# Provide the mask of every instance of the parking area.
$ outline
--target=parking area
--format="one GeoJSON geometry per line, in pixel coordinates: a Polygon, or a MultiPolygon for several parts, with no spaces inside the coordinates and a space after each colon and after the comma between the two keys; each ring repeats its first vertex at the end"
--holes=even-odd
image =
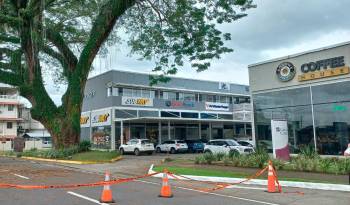
{"type": "MultiPolygon", "coordinates": [[[[264,191],[265,187],[251,186],[246,186],[242,185],[218,191],[207,193],[195,189],[195,187],[202,187],[203,184],[196,182],[192,183],[193,187],[182,184],[176,181],[170,181],[173,191],[174,197],[169,199],[158,197],[161,186],[161,179],[152,177],[110,186],[117,204],[126,205],[143,205],[147,204],[158,205],[172,204],[177,205],[209,205],[216,204],[220,205],[233,204],[241,204],[245,205],[256,204],[268,204],[272,205],[277,204],[307,204],[314,205],[336,203],[339,205],[347,205],[350,200],[350,195],[346,192],[325,191],[313,190],[306,190],[291,188],[284,188],[285,193],[281,194],[271,194],[264,191]],[[302,191],[305,195],[295,194],[295,191],[302,191]]],[[[11,158],[0,158],[0,179],[1,183],[36,185],[81,184],[94,182],[104,180],[103,174],[87,169],[70,167],[56,164],[29,161],[11,158]]],[[[87,187],[83,188],[57,189],[29,190],[20,190],[9,188],[0,188],[0,204],[9,205],[19,205],[23,204],[30,205],[78,205],[101,204],[98,200],[101,194],[102,187],[87,187]]],[[[121,178],[133,176],[127,173],[131,165],[127,168],[126,164],[138,164],[142,161],[152,162],[154,158],[160,159],[167,155],[161,154],[162,155],[146,156],[137,157],[132,155],[127,155],[124,160],[114,163],[110,167],[120,167],[119,170],[124,170],[124,174],[120,173],[119,174],[113,173],[112,178],[121,178]]],[[[195,155],[189,154],[184,154],[180,155],[170,155],[178,157],[192,157],[195,155]]]]}

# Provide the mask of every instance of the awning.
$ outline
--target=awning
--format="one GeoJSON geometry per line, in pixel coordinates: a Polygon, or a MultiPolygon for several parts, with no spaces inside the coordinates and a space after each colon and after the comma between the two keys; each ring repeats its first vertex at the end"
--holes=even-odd
{"type": "Polygon", "coordinates": [[[23,137],[26,137],[26,135],[29,137],[36,138],[51,137],[51,135],[46,131],[34,131],[32,132],[28,132],[23,135],[23,137]]]}

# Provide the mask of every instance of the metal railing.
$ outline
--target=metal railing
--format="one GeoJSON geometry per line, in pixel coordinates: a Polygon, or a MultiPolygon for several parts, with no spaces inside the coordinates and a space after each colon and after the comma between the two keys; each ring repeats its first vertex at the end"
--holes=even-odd
{"type": "Polygon", "coordinates": [[[252,105],[249,103],[243,103],[241,104],[233,104],[233,111],[251,111],[252,109],[252,105]]]}
{"type": "Polygon", "coordinates": [[[9,99],[18,100],[19,98],[19,96],[17,95],[0,95],[0,99],[9,99]]]}

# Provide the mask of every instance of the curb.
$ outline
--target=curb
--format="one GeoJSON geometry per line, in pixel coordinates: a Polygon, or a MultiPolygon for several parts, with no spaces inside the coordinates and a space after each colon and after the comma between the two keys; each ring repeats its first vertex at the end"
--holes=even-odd
{"type": "MultiPolygon", "coordinates": [[[[101,164],[101,162],[93,161],[78,161],[66,160],[48,159],[43,158],[29,157],[21,157],[21,159],[35,160],[38,161],[53,162],[69,164],[85,165],[86,164],[101,164]]],[[[112,159],[108,162],[102,162],[105,163],[110,163],[121,160],[123,158],[120,156],[113,159],[112,159]]]]}
{"type": "MultiPolygon", "coordinates": [[[[288,187],[292,187],[310,189],[324,190],[335,191],[341,191],[350,192],[350,185],[333,184],[321,183],[304,182],[286,181],[279,181],[281,186],[288,187]]],[[[245,179],[246,178],[239,178],[217,177],[197,176],[193,175],[184,175],[182,176],[187,177],[197,181],[208,181],[213,182],[232,183],[236,183],[241,181],[245,179]]],[[[241,184],[260,185],[267,186],[267,180],[256,179],[253,179],[241,184]]],[[[148,174],[151,174],[156,173],[153,169],[154,165],[152,164],[149,169],[148,174]]],[[[160,174],[153,175],[153,177],[162,178],[162,173],[158,173],[160,174]]],[[[180,176],[176,175],[179,178],[185,180],[189,180],[180,176]]],[[[229,186],[226,188],[234,188],[235,185],[231,185],[233,186],[229,186]]],[[[173,177],[169,176],[168,175],[169,179],[174,179],[173,177]]]]}

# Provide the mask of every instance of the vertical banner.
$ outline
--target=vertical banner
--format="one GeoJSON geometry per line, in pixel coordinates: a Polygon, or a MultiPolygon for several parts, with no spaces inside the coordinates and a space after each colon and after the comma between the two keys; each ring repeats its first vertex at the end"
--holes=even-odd
{"type": "Polygon", "coordinates": [[[271,120],[272,143],[273,147],[273,152],[274,158],[276,158],[284,160],[289,160],[290,158],[288,143],[288,125],[286,120],[271,120]]]}

